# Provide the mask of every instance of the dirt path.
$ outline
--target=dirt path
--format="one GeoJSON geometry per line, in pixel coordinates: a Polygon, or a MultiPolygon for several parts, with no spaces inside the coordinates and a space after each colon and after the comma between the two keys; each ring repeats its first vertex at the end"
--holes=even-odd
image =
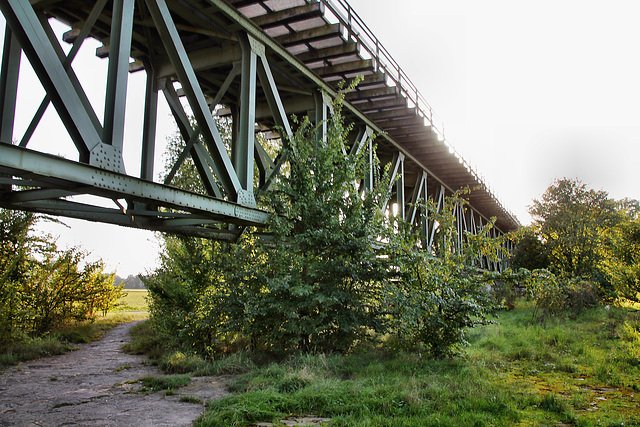
{"type": "Polygon", "coordinates": [[[94,426],[189,426],[204,411],[204,405],[180,402],[180,396],[198,396],[205,401],[219,398],[228,394],[224,387],[226,378],[216,377],[193,378],[189,386],[177,390],[174,396],[165,396],[160,392],[149,394],[135,392],[141,387],[139,383],[126,383],[147,375],[162,376],[155,367],[145,365],[145,357],[125,354],[119,349],[129,338],[129,331],[135,322],[120,325],[109,332],[99,341],[81,346],[78,350],[59,356],[26,363],[19,368],[13,367],[0,376],[0,426],[52,426],[71,425],[94,426]]]}

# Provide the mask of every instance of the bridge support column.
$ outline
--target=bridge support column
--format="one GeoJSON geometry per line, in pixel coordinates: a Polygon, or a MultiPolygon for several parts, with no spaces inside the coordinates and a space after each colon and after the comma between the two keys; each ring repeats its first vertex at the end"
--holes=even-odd
{"type": "MultiPolygon", "coordinates": [[[[496,251],[495,255],[496,259],[495,260],[491,262],[493,271],[499,271],[499,265],[498,261],[500,254],[500,253],[499,249],[496,249],[496,251]]],[[[495,227],[494,226],[491,230],[491,235],[492,239],[496,239],[498,237],[497,234],[495,227]]]]}
{"type": "Polygon", "coordinates": [[[418,209],[416,205],[420,200],[426,200],[427,196],[427,173],[423,171],[420,177],[418,178],[408,204],[408,208],[407,221],[414,226],[419,215],[418,209]]]}
{"type": "Polygon", "coordinates": [[[233,162],[241,185],[244,190],[253,194],[253,182],[255,135],[255,113],[257,66],[258,54],[264,55],[264,46],[254,41],[251,37],[239,33],[238,37],[242,51],[241,86],[238,112],[233,117],[233,124],[234,132],[232,136],[232,146],[233,162]]]}
{"type": "Polygon", "coordinates": [[[271,71],[264,44],[245,33],[239,32],[237,36],[241,49],[241,60],[234,63],[232,70],[215,98],[211,103],[211,107],[220,102],[236,75],[241,74],[240,95],[237,103],[229,106],[233,122],[233,129],[231,142],[234,166],[238,174],[241,184],[246,192],[253,194],[254,178],[253,179],[254,161],[258,169],[259,175],[258,186],[263,190],[269,188],[279,170],[284,159],[280,156],[273,161],[262,146],[256,141],[255,136],[257,86],[259,82],[265,96],[269,109],[268,113],[273,119],[281,136],[288,138],[292,135],[291,127],[271,71]]]}
{"type": "Polygon", "coordinates": [[[153,182],[155,146],[158,102],[158,82],[156,78],[156,74],[150,62],[146,60],[145,68],[147,75],[143,124],[143,135],[140,174],[140,178],[153,182]]]}
{"type": "Polygon", "coordinates": [[[364,177],[361,182],[361,192],[367,192],[373,189],[374,184],[373,143],[373,130],[368,126],[361,128],[350,151],[350,155],[358,155],[362,150],[366,150],[367,162],[367,166],[364,177]]]}
{"type": "Polygon", "coordinates": [[[1,69],[0,72],[0,142],[9,144],[13,144],[13,131],[15,116],[15,111],[17,96],[18,77],[20,65],[21,48],[8,25],[5,29],[4,44],[1,69]]]}
{"type": "Polygon", "coordinates": [[[396,201],[398,208],[398,215],[402,220],[406,220],[405,199],[405,176],[404,159],[404,155],[399,155],[398,170],[398,177],[395,185],[396,189],[396,201]]]}
{"type": "MultiPolygon", "coordinates": [[[[434,248],[434,240],[437,229],[436,225],[434,220],[430,219],[427,212],[426,214],[428,223],[427,228],[428,232],[427,249],[429,253],[433,252],[434,248]]],[[[439,189],[437,194],[437,198],[436,211],[439,212],[443,209],[445,201],[445,194],[446,190],[443,184],[439,189]]]]}
{"type": "Polygon", "coordinates": [[[320,125],[318,129],[319,134],[317,139],[323,143],[326,143],[327,139],[327,122],[329,118],[329,115],[333,113],[333,105],[329,96],[324,92],[314,92],[315,112],[315,120],[316,126],[320,125]]]}
{"type": "MultiPolygon", "coordinates": [[[[398,216],[403,219],[405,218],[404,188],[404,165],[405,155],[401,152],[397,152],[394,156],[391,165],[390,186],[389,191],[391,192],[394,186],[395,186],[396,201],[398,205],[398,216]]],[[[390,207],[388,202],[393,199],[382,200],[381,209],[383,212],[390,207]]]]}
{"type": "Polygon", "coordinates": [[[134,14],[134,0],[114,0],[111,28],[107,82],[104,117],[103,142],[121,151],[123,146],[125,113],[128,77],[129,71],[129,59],[131,48],[134,14]]]}
{"type": "Polygon", "coordinates": [[[427,197],[427,179],[428,175],[424,170],[420,176],[418,177],[409,201],[407,207],[408,207],[406,220],[413,226],[415,226],[420,237],[422,248],[427,248],[427,226],[428,228],[427,212],[421,212],[418,208],[417,204],[421,201],[426,201],[427,197]]]}
{"type": "MultiPolygon", "coordinates": [[[[479,251],[478,256],[479,267],[482,269],[485,268],[485,265],[488,269],[488,263],[485,255],[482,255],[479,251]]],[[[478,233],[486,233],[483,226],[482,217],[478,216],[478,233]]]]}

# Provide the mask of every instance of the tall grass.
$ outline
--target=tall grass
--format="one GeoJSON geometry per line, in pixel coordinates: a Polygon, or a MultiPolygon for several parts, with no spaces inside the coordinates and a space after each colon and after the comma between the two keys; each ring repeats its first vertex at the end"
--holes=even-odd
{"type": "Polygon", "coordinates": [[[196,422],[197,426],[247,426],[259,422],[277,422],[291,414],[313,414],[331,418],[331,426],[416,426],[599,425],[640,425],[640,409],[637,396],[640,389],[640,315],[637,311],[619,308],[590,310],[576,319],[554,318],[542,323],[533,320],[531,308],[523,302],[514,310],[501,313],[497,323],[473,330],[469,336],[471,344],[465,356],[450,360],[428,360],[416,354],[386,352],[384,347],[361,349],[349,355],[306,355],[291,358],[283,362],[264,365],[238,377],[229,385],[234,396],[208,403],[207,412],[196,422]]]}
{"type": "Polygon", "coordinates": [[[332,354],[299,355],[282,361],[264,361],[264,355],[239,353],[214,361],[207,361],[187,351],[164,349],[147,322],[137,326],[131,347],[140,353],[154,353],[155,362],[168,373],[195,375],[235,375],[229,386],[232,396],[207,403],[207,410],[196,422],[197,426],[249,426],[261,422],[277,422],[291,415],[313,414],[331,419],[330,426],[507,426],[570,425],[589,426],[640,425],[640,312],[628,308],[592,309],[575,318],[551,318],[542,323],[533,319],[531,306],[521,301],[514,310],[501,312],[496,323],[471,330],[468,336],[470,345],[463,357],[445,360],[428,359],[417,353],[398,353],[387,345],[363,346],[346,355],[332,354]]]}
{"type": "Polygon", "coordinates": [[[275,422],[291,414],[318,414],[332,419],[331,426],[374,426],[381,425],[414,426],[421,425],[511,425],[519,420],[518,412],[510,405],[510,395],[498,385],[490,381],[483,370],[470,369],[463,360],[443,361],[428,361],[411,354],[404,354],[393,357],[379,351],[346,356],[332,355],[300,356],[283,363],[270,365],[239,377],[230,386],[236,395],[219,401],[211,402],[206,413],[196,424],[200,426],[245,425],[261,421],[275,422]]]}

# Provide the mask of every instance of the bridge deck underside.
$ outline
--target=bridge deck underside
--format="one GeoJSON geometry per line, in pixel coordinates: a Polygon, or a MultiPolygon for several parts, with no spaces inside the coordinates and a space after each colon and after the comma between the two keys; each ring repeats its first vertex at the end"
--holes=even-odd
{"type": "MultiPolygon", "coordinates": [[[[371,54],[351,28],[330,10],[325,2],[300,0],[228,0],[224,2],[209,0],[166,0],[168,6],[198,82],[208,102],[213,100],[224,107],[217,111],[217,115],[234,115],[243,89],[240,79],[231,80],[236,65],[243,60],[243,50],[237,34],[242,31],[264,35],[258,39],[266,46],[269,65],[286,116],[317,114],[319,89],[335,93],[341,81],[349,82],[360,75],[363,79],[354,90],[346,94],[345,115],[356,127],[367,125],[381,135],[376,139],[378,156],[383,164],[392,161],[398,151],[404,153],[404,194],[411,194],[425,172],[429,174],[426,193],[433,195],[442,187],[452,191],[468,186],[474,190],[467,196],[472,207],[484,218],[497,217],[496,227],[505,232],[518,227],[518,223],[500,204],[473,172],[440,138],[430,119],[412,99],[381,59],[371,54]],[[240,13],[243,18],[238,18],[229,13],[229,8],[240,13]]],[[[132,28],[130,72],[138,72],[152,66],[157,80],[176,81],[179,72],[160,42],[161,36],[144,1],[137,1],[132,28]]],[[[31,2],[36,9],[78,30],[89,19],[96,1],[84,0],[42,0],[31,2]]],[[[282,122],[273,112],[273,94],[260,78],[255,85],[255,112],[256,132],[263,132],[270,137],[277,137],[276,127],[282,122]]],[[[136,198],[111,189],[93,188],[85,193],[115,199],[126,198],[135,202],[137,206],[169,206],[215,220],[223,220],[227,214],[213,215],[202,209],[203,204],[196,209],[186,209],[182,202],[172,205],[149,196],[152,192],[136,198]]],[[[113,9],[108,1],[90,32],[90,36],[102,42],[105,46],[96,52],[99,57],[108,58],[111,39],[113,9]]],[[[153,215],[146,220],[141,207],[142,227],[162,229],[164,218],[153,215]]],[[[262,217],[249,206],[243,218],[234,221],[243,224],[259,223],[262,217]]],[[[27,171],[5,166],[0,173],[34,179],[27,171]]],[[[79,31],[65,33],[65,41],[72,44],[79,31]]],[[[218,201],[230,209],[242,207],[238,203],[218,201]]],[[[225,220],[233,222],[234,213],[225,220]]],[[[132,178],[139,184],[144,180],[132,178]]],[[[178,87],[178,95],[184,95],[178,87]]]]}

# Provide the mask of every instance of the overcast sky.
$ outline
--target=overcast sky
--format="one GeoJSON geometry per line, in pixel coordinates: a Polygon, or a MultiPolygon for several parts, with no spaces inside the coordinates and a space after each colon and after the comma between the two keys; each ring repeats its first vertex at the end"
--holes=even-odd
{"type": "MultiPolygon", "coordinates": [[[[538,198],[555,178],[578,178],[593,188],[606,190],[614,198],[628,197],[640,199],[640,170],[637,166],[640,155],[640,37],[640,4],[637,0],[581,1],[573,0],[535,1],[494,0],[476,1],[448,0],[349,0],[351,4],[418,87],[444,123],[446,137],[485,179],[507,208],[525,224],[531,222],[526,208],[534,198],[538,198]]],[[[104,258],[109,268],[123,275],[140,273],[154,266],[158,247],[153,233],[79,221],[65,220],[72,228],[52,227],[46,228],[59,236],[61,245],[80,244],[96,256],[104,258]]],[[[144,75],[133,75],[129,84],[133,103],[128,106],[126,147],[140,142],[144,75]]],[[[18,91],[30,91],[29,101],[20,105],[26,113],[16,120],[17,135],[22,135],[44,92],[37,93],[26,71],[18,91]]],[[[96,44],[86,46],[88,72],[80,81],[104,80],[106,61],[97,67],[93,51],[96,44]]],[[[49,121],[38,133],[31,148],[52,144],[51,137],[58,131],[55,115],[49,110],[49,121]]],[[[164,107],[159,114],[162,129],[159,140],[174,127],[164,107]]],[[[99,87],[89,95],[100,118],[104,94],[99,87]]],[[[127,172],[138,174],[139,160],[134,156],[124,158],[127,172]]],[[[80,57],[74,67],[78,70],[84,67],[80,57]]],[[[64,153],[67,148],[55,146],[58,153],[64,153]]]]}
{"type": "Polygon", "coordinates": [[[525,224],[530,222],[527,207],[534,198],[538,198],[555,178],[578,178],[593,188],[606,190],[614,198],[640,198],[640,56],[640,2],[633,0],[594,1],[560,0],[523,1],[503,0],[468,1],[456,0],[400,0],[391,9],[385,0],[350,0],[351,4],[405,70],[444,122],[446,137],[480,173],[507,207],[525,224]]]}

